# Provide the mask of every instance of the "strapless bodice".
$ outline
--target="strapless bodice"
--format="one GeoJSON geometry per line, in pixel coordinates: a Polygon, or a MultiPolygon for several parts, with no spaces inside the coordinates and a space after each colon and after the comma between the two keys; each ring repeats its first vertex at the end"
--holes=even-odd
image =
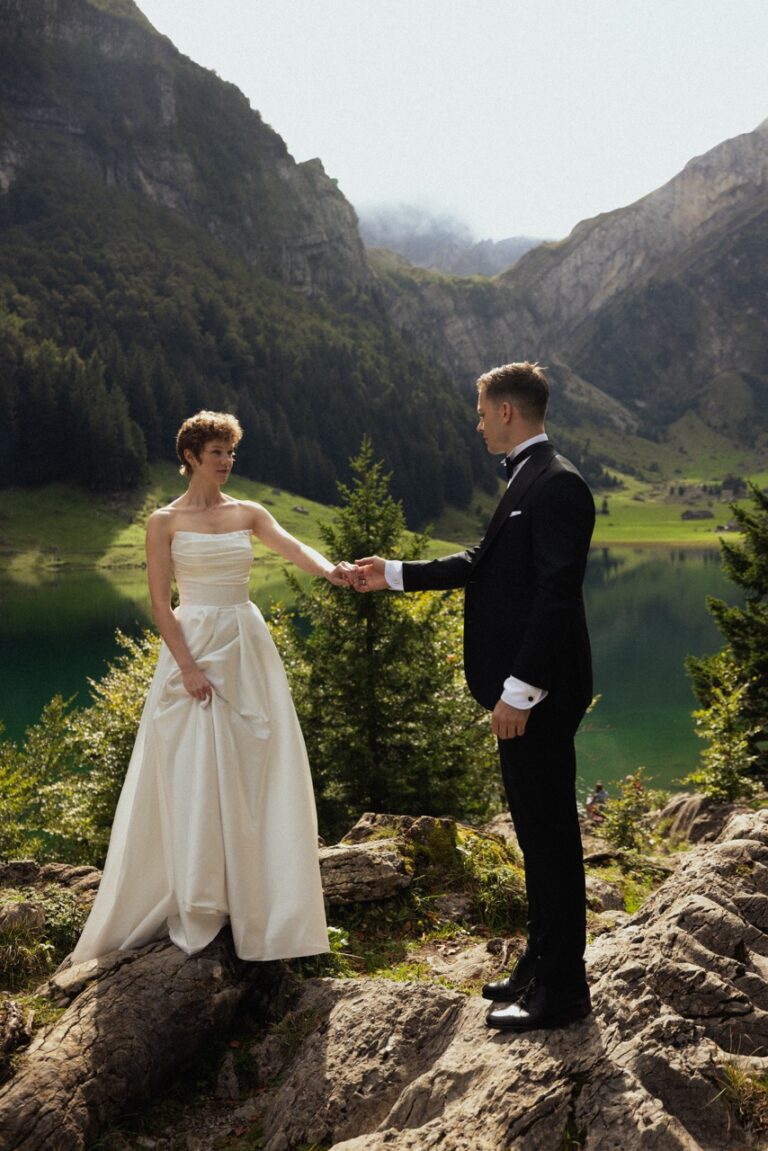
{"type": "Polygon", "coordinates": [[[179,592],[181,606],[191,605],[231,606],[249,601],[249,576],[253,558],[249,528],[238,531],[217,534],[177,530],[172,538],[171,549],[173,567],[179,592]]]}

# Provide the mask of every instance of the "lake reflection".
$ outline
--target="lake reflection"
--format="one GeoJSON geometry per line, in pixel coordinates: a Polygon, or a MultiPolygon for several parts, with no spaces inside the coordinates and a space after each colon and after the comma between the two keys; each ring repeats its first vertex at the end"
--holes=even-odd
{"type": "Polygon", "coordinates": [[[702,655],[720,649],[723,640],[705,605],[708,595],[737,603],[739,590],[724,577],[718,551],[650,547],[593,549],[586,580],[586,600],[593,646],[595,690],[601,697],[593,713],[586,719],[577,741],[582,792],[597,780],[616,780],[642,765],[658,786],[670,787],[695,766],[702,743],[695,735],[690,713],[697,705],[684,664],[686,654],[702,655]]]}
{"type": "MultiPolygon", "coordinates": [[[[739,594],[722,573],[718,552],[648,547],[594,549],[588,567],[586,597],[594,653],[595,689],[602,697],[577,739],[581,795],[598,779],[615,781],[642,764],[658,786],[670,786],[695,765],[700,742],[694,734],[690,714],[695,702],[684,666],[685,655],[716,651],[722,640],[705,606],[708,594],[735,602],[739,594]]],[[[10,735],[18,738],[54,694],[77,695],[80,702],[88,702],[87,678],[103,675],[106,661],[116,653],[115,628],[134,634],[149,622],[149,605],[141,570],[125,574],[71,573],[34,586],[5,582],[0,585],[0,717],[10,735]]],[[[252,593],[263,611],[277,598],[285,598],[287,589],[277,564],[268,584],[252,593]]]]}

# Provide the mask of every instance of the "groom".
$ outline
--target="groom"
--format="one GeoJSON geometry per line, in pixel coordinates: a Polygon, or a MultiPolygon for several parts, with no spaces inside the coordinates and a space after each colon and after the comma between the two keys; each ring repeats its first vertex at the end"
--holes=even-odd
{"type": "Polygon", "coordinates": [[[591,655],[581,590],[596,511],[590,490],[573,465],[557,453],[543,429],[549,394],[549,384],[540,366],[523,361],[495,368],[477,379],[479,427],[490,453],[504,453],[508,485],[481,542],[469,550],[435,560],[406,562],[370,557],[360,560],[355,586],[361,591],[465,588],[464,661],[468,685],[475,698],[491,712],[491,725],[498,742],[504,786],[524,861],[529,912],[527,945],[512,973],[484,986],[482,996],[495,1002],[486,1019],[488,1026],[516,1031],[560,1026],[590,1014],[591,1006],[584,965],[586,903],[583,859],[575,795],[575,733],[592,696],[591,655]]]}

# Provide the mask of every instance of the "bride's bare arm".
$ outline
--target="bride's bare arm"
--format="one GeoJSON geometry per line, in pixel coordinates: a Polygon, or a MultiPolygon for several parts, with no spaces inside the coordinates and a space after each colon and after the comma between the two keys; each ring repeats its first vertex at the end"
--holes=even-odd
{"type": "Polygon", "coordinates": [[[179,667],[185,688],[190,695],[201,700],[209,698],[213,690],[208,680],[193,658],[185,641],[181,627],[172,610],[171,603],[171,536],[169,519],[161,514],[153,513],[148,522],[146,540],[147,573],[153,621],[179,667]]]}
{"type": "Polygon", "coordinates": [[[268,510],[257,504],[249,505],[252,510],[252,532],[263,544],[302,570],[316,576],[322,576],[336,586],[349,586],[350,576],[356,572],[355,565],[345,562],[334,564],[315,549],[299,540],[284,529],[268,510]]]}

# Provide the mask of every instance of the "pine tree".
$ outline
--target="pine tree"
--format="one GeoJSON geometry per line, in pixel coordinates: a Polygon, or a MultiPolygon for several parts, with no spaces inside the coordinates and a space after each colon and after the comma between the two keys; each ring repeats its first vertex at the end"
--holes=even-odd
{"type": "MultiPolygon", "coordinates": [[[[403,595],[385,592],[368,595],[335,589],[317,581],[307,591],[295,584],[298,612],[308,628],[293,628],[283,614],[277,617],[275,633],[283,652],[312,765],[322,830],[330,835],[342,832],[365,810],[418,814],[450,814],[467,818],[485,816],[497,794],[495,753],[487,715],[472,701],[464,685],[461,655],[461,597],[427,593],[403,595]]],[[[403,508],[389,493],[389,478],[375,459],[370,441],[364,439],[359,455],[351,461],[352,483],[339,486],[342,506],[334,523],[322,529],[327,553],[336,558],[357,558],[375,553],[414,559],[425,549],[425,537],[407,544],[403,508]]]]}
{"type": "Polygon", "coordinates": [[[741,542],[721,541],[723,567],[728,577],[744,591],[744,606],[730,606],[721,600],[710,598],[708,606],[727,642],[722,652],[714,656],[688,659],[687,666],[697,696],[704,710],[710,713],[709,719],[699,713],[698,723],[706,722],[716,735],[718,725],[717,713],[724,694],[739,689],[738,715],[728,714],[729,733],[737,721],[746,734],[746,752],[760,774],[768,772],[768,491],[749,483],[750,504],[732,506],[733,514],[742,534],[741,542]],[[732,679],[726,681],[724,669],[732,679]]]}

